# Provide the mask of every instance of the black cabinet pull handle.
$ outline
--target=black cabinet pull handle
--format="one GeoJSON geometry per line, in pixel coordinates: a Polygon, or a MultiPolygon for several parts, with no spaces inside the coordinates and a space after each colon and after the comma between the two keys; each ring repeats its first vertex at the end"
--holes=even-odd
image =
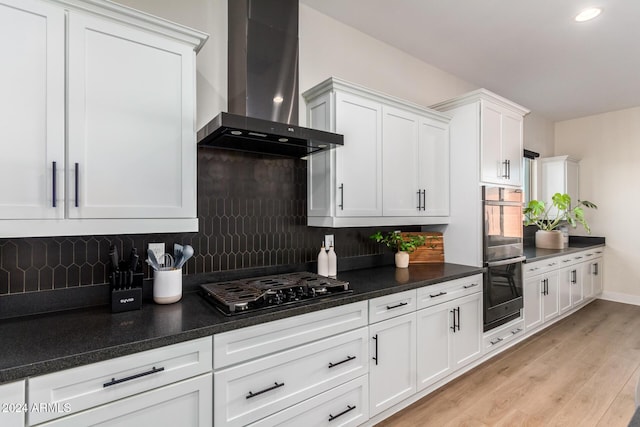
{"type": "Polygon", "coordinates": [[[104,388],[118,384],[135,379],[149,375],[159,372],[164,371],[164,367],[157,368],[153,367],[151,370],[130,376],[125,378],[119,379],[112,378],[111,381],[103,384],[104,388]]]}
{"type": "Polygon", "coordinates": [[[375,362],[376,365],[378,365],[378,336],[377,334],[372,338],[375,342],[375,357],[372,357],[372,358],[375,362]]]}
{"type": "Polygon", "coordinates": [[[397,308],[408,305],[408,302],[402,302],[398,304],[393,306],[386,306],[387,310],[389,310],[397,308]]]}
{"type": "Polygon", "coordinates": [[[596,275],[599,275],[599,263],[595,263],[593,264],[594,268],[594,273],[592,274],[596,275]]]}
{"type": "Polygon", "coordinates": [[[340,202],[339,206],[340,210],[343,210],[344,208],[344,184],[342,183],[339,187],[341,194],[340,198],[340,202]]]}
{"type": "Polygon", "coordinates": [[[79,207],[79,163],[75,163],[75,207],[79,207]]]}
{"type": "Polygon", "coordinates": [[[343,415],[355,409],[356,408],[355,404],[354,406],[347,405],[347,409],[338,414],[334,416],[330,414],[328,420],[330,422],[343,415]]]}
{"type": "Polygon", "coordinates": [[[250,391],[246,397],[246,399],[249,399],[259,395],[276,389],[285,386],[284,382],[279,384],[276,382],[273,384],[275,385],[260,391],[254,393],[250,391]]]}
{"type": "Polygon", "coordinates": [[[57,174],[56,170],[57,162],[53,160],[52,165],[52,207],[56,208],[57,204],[56,205],[57,201],[56,186],[57,188],[56,182],[57,174]]]}
{"type": "Polygon", "coordinates": [[[350,361],[356,359],[356,357],[354,356],[347,356],[347,358],[339,362],[335,363],[329,363],[328,368],[332,368],[334,367],[350,361]]]}
{"type": "Polygon", "coordinates": [[[417,210],[422,210],[422,200],[421,202],[422,191],[420,190],[417,191],[418,199],[418,203],[417,210]]]}
{"type": "Polygon", "coordinates": [[[443,292],[441,291],[440,293],[436,294],[430,294],[429,296],[432,298],[438,297],[444,295],[448,294],[446,293],[448,292],[443,292]]]}
{"type": "Polygon", "coordinates": [[[464,285],[463,288],[466,289],[472,288],[478,286],[478,284],[476,283],[469,285],[464,285]]]}
{"type": "Polygon", "coordinates": [[[455,308],[450,311],[451,315],[452,313],[453,320],[453,324],[450,328],[455,334],[456,330],[456,310],[455,308]]]}
{"type": "Polygon", "coordinates": [[[423,199],[422,210],[425,211],[426,209],[426,189],[425,189],[422,191],[423,195],[423,199]]]}
{"type": "Polygon", "coordinates": [[[460,321],[460,307],[457,307],[457,330],[460,331],[461,322],[460,321]]]}
{"type": "Polygon", "coordinates": [[[507,160],[507,179],[510,179],[510,171],[511,173],[510,166],[510,160],[507,160]]]}

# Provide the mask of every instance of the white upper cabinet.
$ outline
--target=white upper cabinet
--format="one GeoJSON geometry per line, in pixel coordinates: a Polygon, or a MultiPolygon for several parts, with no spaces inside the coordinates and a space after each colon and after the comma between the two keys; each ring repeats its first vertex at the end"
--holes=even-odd
{"type": "Polygon", "coordinates": [[[308,161],[308,224],[312,226],[346,227],[355,226],[410,225],[449,223],[449,118],[442,114],[335,78],[331,78],[302,94],[307,102],[307,126],[314,128],[344,134],[345,145],[332,151],[311,155],[308,161]]]}
{"type": "Polygon", "coordinates": [[[4,152],[0,167],[4,197],[0,204],[0,237],[197,231],[196,195],[195,52],[206,41],[207,35],[107,2],[59,2],[0,0],[0,51],[11,65],[0,69],[0,84],[10,85],[9,97],[0,98],[0,108],[10,120],[0,130],[0,144],[4,152]]]}
{"type": "MultiPolygon", "coordinates": [[[[530,111],[502,97],[484,89],[480,89],[450,100],[431,106],[440,111],[452,111],[468,105],[475,105],[477,117],[464,123],[456,123],[456,126],[465,126],[466,130],[459,130],[460,133],[474,131],[476,140],[468,143],[479,144],[479,173],[478,180],[484,184],[489,184],[518,187],[522,185],[523,130],[523,118],[530,111]]],[[[470,146],[468,152],[473,153],[474,148],[470,146]]]]}
{"type": "MultiPolygon", "coordinates": [[[[541,158],[538,160],[540,167],[540,198],[548,207],[552,202],[552,196],[556,193],[569,194],[572,200],[572,204],[576,204],[579,199],[579,161],[566,156],[555,156],[557,157],[541,158]]],[[[551,211],[550,217],[555,219],[555,212],[551,211]]]]}
{"type": "Polygon", "coordinates": [[[0,0],[0,52],[4,61],[0,71],[0,112],[2,119],[0,126],[0,207],[0,221],[9,219],[43,219],[62,218],[64,214],[64,174],[65,148],[64,109],[65,105],[64,10],[41,1],[21,0],[0,0]]]}

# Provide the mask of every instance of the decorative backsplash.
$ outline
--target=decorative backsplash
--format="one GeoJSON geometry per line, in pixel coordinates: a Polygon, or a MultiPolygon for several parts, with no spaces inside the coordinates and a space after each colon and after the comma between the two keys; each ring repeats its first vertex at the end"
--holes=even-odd
{"type": "MultiPolygon", "coordinates": [[[[15,294],[107,283],[109,245],[116,244],[120,254],[128,254],[132,247],[137,247],[140,253],[146,251],[147,243],[164,242],[168,250],[174,243],[189,244],[194,247],[195,255],[185,266],[185,274],[209,273],[247,268],[299,264],[315,260],[325,234],[335,234],[338,257],[350,257],[379,254],[387,250],[367,238],[374,232],[373,228],[331,229],[306,227],[306,161],[211,149],[198,149],[198,201],[199,233],[193,233],[6,239],[0,239],[0,295],[15,294]]],[[[145,277],[150,277],[149,267],[144,263],[145,277]]]]}

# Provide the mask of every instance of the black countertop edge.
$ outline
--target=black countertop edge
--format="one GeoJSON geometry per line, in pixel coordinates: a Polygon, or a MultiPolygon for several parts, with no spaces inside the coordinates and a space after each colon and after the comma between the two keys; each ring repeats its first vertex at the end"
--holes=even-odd
{"type": "Polygon", "coordinates": [[[107,307],[96,307],[10,319],[0,322],[0,339],[5,349],[0,355],[0,383],[6,383],[114,358],[228,331],[387,295],[482,273],[484,268],[445,263],[441,264],[411,265],[408,269],[396,269],[393,265],[341,272],[337,275],[339,279],[349,281],[352,293],[311,303],[307,303],[234,316],[224,316],[196,292],[185,293],[181,301],[171,305],[144,304],[141,310],[112,314],[107,307]]]}
{"type": "Polygon", "coordinates": [[[570,236],[568,248],[560,249],[543,249],[532,246],[524,246],[524,254],[526,258],[525,262],[529,263],[578,252],[593,248],[605,246],[605,237],[574,236],[570,236]]]}

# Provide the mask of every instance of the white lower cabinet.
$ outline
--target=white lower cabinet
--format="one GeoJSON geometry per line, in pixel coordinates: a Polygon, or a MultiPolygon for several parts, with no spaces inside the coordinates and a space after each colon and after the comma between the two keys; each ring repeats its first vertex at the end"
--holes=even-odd
{"type": "Polygon", "coordinates": [[[76,427],[97,426],[136,427],[158,425],[195,427],[212,425],[212,414],[211,410],[212,394],[212,373],[179,382],[107,404],[39,425],[44,426],[76,427]]]}
{"type": "Polygon", "coordinates": [[[147,419],[169,420],[176,417],[168,407],[178,410],[185,408],[196,411],[191,415],[193,423],[178,422],[179,425],[200,425],[200,420],[211,420],[211,381],[212,359],[211,336],[91,364],[28,379],[27,405],[43,405],[54,410],[28,412],[28,426],[56,420],[55,425],[74,425],[83,426],[104,423],[123,425],[131,417],[148,424],[147,419]],[[147,407],[161,407],[163,411],[147,411],[147,407]],[[166,412],[166,416],[157,418],[155,412],[166,412]]]}
{"type": "Polygon", "coordinates": [[[369,387],[367,376],[364,375],[291,407],[251,424],[250,427],[263,427],[274,426],[285,427],[316,426],[320,427],[325,426],[357,426],[368,420],[368,410],[369,398],[368,393],[369,387]]]}
{"type": "Polygon", "coordinates": [[[573,308],[581,303],[584,298],[583,289],[583,285],[581,277],[582,269],[580,265],[571,265],[559,270],[559,296],[560,312],[563,313],[573,308]]]}
{"type": "Polygon", "coordinates": [[[553,271],[546,274],[534,276],[525,279],[523,292],[525,329],[530,330],[535,328],[559,315],[559,304],[558,271],[553,271]]]}
{"type": "Polygon", "coordinates": [[[476,293],[417,311],[417,383],[418,390],[423,389],[479,358],[483,354],[482,341],[482,294],[477,288],[476,293]]]}
{"type": "Polygon", "coordinates": [[[370,390],[370,409],[371,415],[375,415],[411,396],[416,392],[416,312],[407,314],[377,323],[369,326],[370,344],[369,376],[370,390]]]}
{"type": "Polygon", "coordinates": [[[5,427],[25,427],[25,421],[26,406],[25,395],[25,381],[19,381],[0,385],[0,426],[5,427]]]}

